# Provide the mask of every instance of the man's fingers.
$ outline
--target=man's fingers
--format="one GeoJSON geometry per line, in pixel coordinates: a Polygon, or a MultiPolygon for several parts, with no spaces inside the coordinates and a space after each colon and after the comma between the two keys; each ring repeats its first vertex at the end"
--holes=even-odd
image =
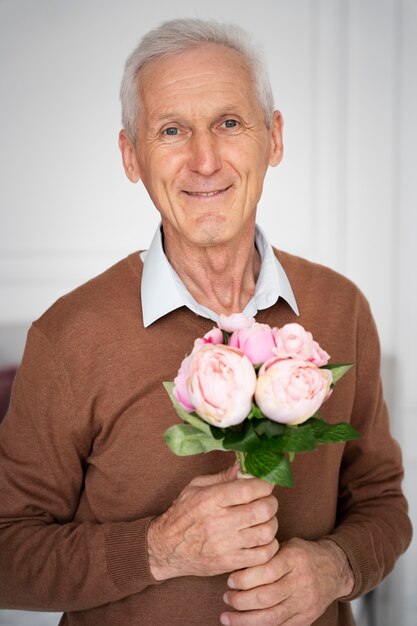
{"type": "Polygon", "coordinates": [[[243,611],[263,609],[274,607],[287,599],[289,595],[288,590],[282,585],[268,584],[244,591],[227,591],[223,597],[224,602],[239,611],[243,611]]]}
{"type": "Polygon", "coordinates": [[[293,611],[285,600],[283,603],[268,609],[253,610],[238,612],[225,612],[221,614],[220,619],[221,624],[228,626],[264,626],[267,624],[277,626],[307,626],[308,622],[300,615],[293,611]]]}
{"type": "Polygon", "coordinates": [[[316,620],[334,600],[351,587],[351,582],[345,584],[344,560],[339,558],[339,552],[323,542],[310,542],[299,539],[292,539],[282,545],[279,551],[270,562],[233,572],[229,577],[228,583],[230,588],[226,593],[224,599],[237,613],[225,612],[222,617],[222,623],[232,626],[255,626],[259,623],[280,626],[308,626],[316,620]]]}
{"type": "Polygon", "coordinates": [[[271,584],[279,580],[289,573],[290,569],[288,565],[280,559],[277,558],[267,563],[233,572],[229,577],[227,583],[231,589],[242,590],[246,590],[258,587],[262,585],[266,585],[271,584]]]}
{"type": "Polygon", "coordinates": [[[216,474],[207,475],[203,475],[195,477],[190,483],[190,485],[198,487],[204,487],[219,484],[225,483],[236,480],[239,469],[239,463],[236,461],[232,466],[216,474]]]}
{"type": "Polygon", "coordinates": [[[207,494],[212,496],[219,507],[224,508],[249,503],[259,499],[264,498],[272,494],[274,486],[267,482],[257,478],[247,479],[236,479],[236,475],[238,470],[238,464],[217,474],[199,476],[195,478],[189,483],[189,487],[194,488],[208,488],[207,494]]]}
{"type": "Polygon", "coordinates": [[[273,489],[273,485],[262,480],[255,478],[253,479],[240,479],[220,485],[213,485],[211,489],[218,505],[223,508],[237,506],[251,503],[255,500],[259,500],[271,496],[273,489]]]}
{"type": "Polygon", "coordinates": [[[198,477],[191,481],[183,490],[167,511],[151,522],[148,532],[149,560],[152,573],[157,580],[161,580],[186,575],[213,575],[251,567],[266,563],[275,555],[278,549],[278,543],[275,538],[276,522],[269,522],[275,516],[278,506],[276,498],[271,493],[274,487],[266,482],[255,478],[242,480],[236,479],[238,464],[219,474],[198,477]],[[243,535],[239,532],[250,527],[254,527],[251,531],[243,535]]]}
{"type": "Polygon", "coordinates": [[[248,549],[242,549],[236,552],[232,557],[233,567],[237,567],[238,569],[242,569],[246,567],[255,567],[266,563],[275,556],[279,547],[278,541],[274,539],[268,544],[255,547],[248,549]]]}
{"type": "Polygon", "coordinates": [[[271,495],[246,504],[238,505],[229,508],[228,514],[230,517],[230,523],[240,530],[247,529],[247,533],[251,533],[256,532],[249,527],[255,527],[268,522],[275,517],[278,509],[278,504],[275,496],[271,495]]]}
{"type": "Polygon", "coordinates": [[[278,521],[275,516],[263,523],[246,528],[243,528],[240,532],[240,536],[242,543],[242,547],[247,548],[263,545],[270,543],[276,536],[278,528],[278,521]]]}

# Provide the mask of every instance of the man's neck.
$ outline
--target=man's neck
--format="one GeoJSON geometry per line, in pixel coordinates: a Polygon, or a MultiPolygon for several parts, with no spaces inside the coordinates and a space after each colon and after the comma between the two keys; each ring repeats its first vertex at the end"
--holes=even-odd
{"type": "Polygon", "coordinates": [[[254,294],[261,264],[260,256],[254,244],[255,236],[255,224],[235,240],[220,245],[202,246],[195,246],[175,236],[170,236],[169,228],[164,228],[164,247],[165,253],[170,263],[190,293],[197,302],[218,314],[222,313],[228,315],[235,312],[241,312],[254,294]]]}

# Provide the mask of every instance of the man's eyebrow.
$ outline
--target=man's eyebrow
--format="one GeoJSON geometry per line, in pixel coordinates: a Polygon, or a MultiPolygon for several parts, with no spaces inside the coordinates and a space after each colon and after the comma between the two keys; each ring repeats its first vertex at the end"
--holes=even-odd
{"type": "Polygon", "coordinates": [[[158,123],[174,119],[178,119],[182,116],[174,112],[169,112],[163,114],[156,117],[154,117],[150,116],[151,122],[156,123],[158,123]]]}
{"type": "Polygon", "coordinates": [[[235,112],[237,113],[241,111],[241,107],[239,105],[229,104],[231,105],[227,105],[221,108],[219,113],[220,117],[221,115],[235,112]]]}
{"type": "Polygon", "coordinates": [[[161,122],[165,120],[179,119],[182,116],[174,111],[168,111],[168,113],[163,113],[163,114],[153,118],[153,120],[151,116],[152,121],[161,122]]]}

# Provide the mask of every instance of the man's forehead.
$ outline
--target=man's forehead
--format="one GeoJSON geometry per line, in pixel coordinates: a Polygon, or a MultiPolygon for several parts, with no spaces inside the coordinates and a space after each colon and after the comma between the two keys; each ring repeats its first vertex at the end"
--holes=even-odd
{"type": "Polygon", "coordinates": [[[142,103],[150,117],[159,119],[169,117],[176,113],[179,105],[181,109],[187,106],[188,100],[197,99],[201,107],[221,109],[226,113],[234,111],[237,107],[244,108],[245,100],[253,104],[253,82],[246,62],[239,53],[223,46],[209,44],[177,53],[154,61],[141,70],[140,79],[140,87],[142,103]]]}

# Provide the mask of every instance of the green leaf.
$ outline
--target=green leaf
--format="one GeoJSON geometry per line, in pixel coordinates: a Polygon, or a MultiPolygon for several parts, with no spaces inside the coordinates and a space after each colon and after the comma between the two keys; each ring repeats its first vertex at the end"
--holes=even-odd
{"type": "Polygon", "coordinates": [[[227,429],[224,438],[223,443],[224,449],[235,450],[244,452],[248,452],[257,448],[261,445],[261,441],[256,433],[252,422],[246,420],[242,425],[242,429],[238,431],[227,429]]]}
{"type": "Polygon", "coordinates": [[[222,329],[223,337],[223,343],[224,345],[228,345],[229,339],[232,333],[230,333],[222,329]]]}
{"type": "Polygon", "coordinates": [[[311,418],[305,423],[311,425],[316,442],[321,444],[328,443],[336,443],[353,440],[360,437],[360,433],[351,426],[350,424],[342,422],[337,424],[328,424],[324,419],[311,418]]]}
{"type": "Polygon", "coordinates": [[[282,486],[291,487],[293,484],[293,480],[291,468],[289,461],[283,454],[263,448],[261,448],[253,452],[248,453],[245,458],[245,470],[253,475],[273,484],[282,486]]]}
{"type": "Polygon", "coordinates": [[[248,416],[248,419],[254,419],[252,418],[259,419],[264,419],[265,417],[259,407],[253,403],[252,406],[251,410],[248,416]]]}
{"type": "Polygon", "coordinates": [[[259,421],[255,424],[255,429],[258,435],[262,435],[264,434],[269,438],[277,436],[282,434],[285,430],[285,425],[278,423],[272,421],[267,418],[259,421]]]}
{"type": "Polygon", "coordinates": [[[324,366],[322,366],[322,369],[326,369],[331,370],[333,376],[333,380],[332,384],[334,385],[346,373],[350,370],[353,365],[354,364],[328,364],[324,366]]]}
{"type": "Polygon", "coordinates": [[[221,440],[224,438],[226,430],[224,429],[210,425],[210,430],[213,437],[217,440],[221,440]]]}
{"type": "Polygon", "coordinates": [[[304,424],[299,426],[287,426],[282,434],[268,440],[265,444],[268,449],[273,449],[280,452],[299,452],[313,450],[316,448],[316,439],[313,430],[309,425],[304,424]]]}
{"type": "Polygon", "coordinates": [[[172,452],[179,456],[187,456],[217,450],[224,450],[222,442],[213,438],[210,433],[209,435],[188,424],[181,424],[172,426],[164,432],[164,437],[165,441],[172,452]]]}
{"type": "Polygon", "coordinates": [[[175,397],[173,393],[174,386],[175,386],[173,382],[163,382],[163,385],[165,388],[178,415],[186,422],[190,424],[199,430],[211,436],[211,432],[210,425],[199,417],[194,413],[189,413],[182,408],[175,397]]]}

